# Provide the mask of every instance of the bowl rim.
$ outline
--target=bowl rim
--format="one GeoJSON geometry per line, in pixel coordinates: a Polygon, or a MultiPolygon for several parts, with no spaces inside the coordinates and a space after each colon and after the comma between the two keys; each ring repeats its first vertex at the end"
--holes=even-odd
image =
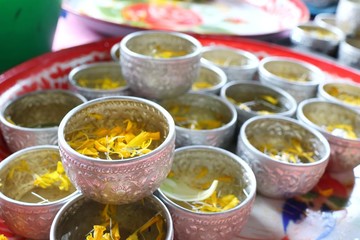
{"type": "Polygon", "coordinates": [[[80,86],[75,79],[75,75],[82,71],[85,71],[89,69],[98,67],[102,68],[103,67],[118,68],[121,74],[121,67],[120,63],[110,61],[104,61],[102,62],[90,63],[79,65],[72,69],[68,75],[68,80],[70,84],[75,90],[89,93],[90,94],[92,93],[97,94],[108,93],[106,94],[114,93],[123,92],[121,91],[129,90],[130,88],[127,84],[127,83],[124,77],[124,80],[126,83],[126,85],[115,88],[109,89],[98,89],[80,86]]]}
{"type": "Polygon", "coordinates": [[[259,65],[260,61],[258,57],[253,53],[249,51],[232,47],[228,46],[212,45],[214,46],[208,45],[210,46],[204,46],[201,51],[202,55],[207,52],[217,51],[221,51],[232,52],[236,54],[246,58],[246,59],[250,60],[250,63],[244,65],[238,66],[223,66],[219,64],[214,63],[211,61],[207,59],[202,56],[202,60],[207,63],[215,65],[220,68],[225,70],[250,70],[257,69],[259,65]]]}
{"type": "Polygon", "coordinates": [[[272,78],[272,81],[275,81],[283,83],[290,84],[296,86],[316,86],[325,81],[325,75],[323,71],[321,69],[314,65],[305,61],[290,57],[280,56],[268,56],[260,60],[259,67],[259,73],[260,77],[262,75],[267,78],[272,78]],[[275,63],[288,62],[294,64],[299,65],[305,68],[316,75],[316,78],[310,81],[303,82],[293,81],[286,80],[286,78],[284,78],[270,72],[265,66],[268,63],[275,63]]]}
{"type": "Polygon", "coordinates": [[[334,81],[330,82],[326,82],[319,84],[318,89],[318,96],[319,98],[323,98],[329,101],[333,102],[355,109],[360,110],[360,104],[359,106],[346,103],[347,102],[342,101],[335,97],[331,95],[325,90],[325,86],[333,84],[340,85],[345,85],[356,88],[359,90],[359,97],[360,95],[360,83],[352,82],[337,82],[334,81]]]}
{"type": "Polygon", "coordinates": [[[313,128],[299,121],[299,120],[283,116],[270,115],[266,116],[258,116],[248,119],[241,127],[240,131],[239,140],[243,141],[246,147],[250,149],[254,154],[259,156],[266,161],[269,161],[281,165],[296,167],[312,167],[316,165],[320,165],[325,162],[329,162],[330,152],[330,145],[328,141],[320,132],[313,128]],[[320,159],[314,162],[310,163],[292,163],[279,161],[272,158],[259,150],[251,144],[247,137],[246,133],[245,133],[247,126],[256,121],[261,121],[265,119],[277,120],[290,122],[293,124],[299,125],[300,127],[304,128],[312,134],[317,138],[318,138],[325,148],[325,152],[324,156],[320,159]]]}
{"type": "MultiPolygon", "coordinates": [[[[163,213],[162,216],[164,219],[165,217],[167,232],[165,240],[169,240],[173,238],[174,232],[173,221],[171,215],[169,211],[163,202],[156,196],[152,194],[145,197],[150,199],[156,202],[162,210],[163,213]]],[[[80,194],[71,199],[62,206],[55,216],[50,229],[50,240],[55,240],[56,229],[56,225],[59,224],[60,219],[62,214],[67,210],[74,204],[83,199],[87,199],[84,195],[80,193],[80,194]]],[[[96,201],[94,200],[88,199],[90,201],[96,201]]],[[[100,203],[101,204],[105,205],[106,204],[100,203]]]]}
{"type": "MultiPolygon", "coordinates": [[[[277,113],[274,114],[277,115],[285,115],[283,116],[291,115],[295,114],[297,107],[297,103],[294,97],[290,94],[284,90],[278,87],[274,86],[267,85],[253,80],[239,80],[235,81],[231,81],[225,84],[222,88],[220,92],[220,96],[224,99],[228,98],[227,97],[227,93],[226,95],[227,90],[235,85],[244,85],[242,84],[248,85],[252,85],[255,87],[263,87],[271,90],[286,98],[286,100],[290,103],[291,107],[287,110],[283,112],[277,113]]],[[[233,104],[237,110],[238,110],[246,112],[237,106],[233,104]]],[[[248,112],[251,113],[255,113],[256,115],[256,112],[252,111],[248,112]]]]}
{"type": "Polygon", "coordinates": [[[344,109],[346,111],[352,112],[360,118],[360,113],[347,106],[338,103],[332,102],[317,98],[310,98],[312,99],[307,99],[301,102],[298,106],[298,108],[296,114],[297,119],[314,128],[321,133],[327,138],[330,137],[339,141],[346,142],[350,144],[358,144],[360,143],[360,139],[350,139],[338,136],[337,136],[326,131],[316,124],[314,123],[306,117],[303,111],[304,107],[311,104],[324,103],[324,104],[337,106],[344,109]]]}
{"type": "Polygon", "coordinates": [[[201,56],[202,43],[194,37],[190,35],[185,33],[172,31],[162,30],[143,30],[141,31],[137,31],[127,34],[120,42],[120,48],[119,46],[120,54],[120,63],[122,58],[123,54],[120,53],[123,52],[129,56],[137,58],[148,61],[150,60],[152,61],[161,63],[181,60],[186,59],[190,59],[201,56]],[[166,58],[155,58],[151,56],[138,53],[131,50],[127,47],[127,43],[133,39],[143,35],[145,36],[148,35],[171,35],[169,36],[180,38],[185,40],[192,44],[194,47],[193,51],[185,55],[176,57],[166,58]]]}
{"type": "MultiPolygon", "coordinates": [[[[200,130],[185,128],[186,127],[181,127],[175,124],[175,128],[176,130],[180,130],[182,132],[202,133],[206,134],[207,133],[211,133],[221,131],[225,129],[227,129],[233,126],[235,126],[237,119],[237,112],[235,107],[231,104],[220,97],[216,95],[212,94],[209,94],[201,92],[189,92],[182,95],[178,97],[185,97],[189,95],[202,97],[205,98],[212,98],[212,99],[221,103],[228,107],[229,112],[230,111],[231,115],[231,119],[223,125],[217,128],[209,129],[198,129],[200,130]]],[[[167,101],[167,99],[165,99],[161,101],[162,103],[167,101]]]]}
{"type": "Polygon", "coordinates": [[[0,112],[0,123],[9,128],[16,130],[25,132],[34,133],[48,132],[57,131],[59,125],[57,126],[48,127],[36,128],[25,127],[10,123],[10,122],[5,119],[4,113],[7,108],[16,101],[27,97],[31,95],[34,95],[46,93],[63,93],[75,98],[79,99],[83,103],[87,102],[86,98],[80,94],[69,90],[63,89],[47,89],[45,90],[38,90],[31,92],[26,93],[15,97],[9,100],[1,107],[0,112]]]}
{"type": "MultiPolygon", "coordinates": [[[[65,203],[69,200],[76,196],[80,193],[77,189],[75,191],[63,198],[59,199],[58,200],[40,204],[36,203],[23,202],[18,200],[16,200],[7,196],[1,191],[0,192],[0,197],[1,201],[5,201],[8,203],[22,207],[41,208],[55,206],[60,205],[65,203]]],[[[59,148],[55,145],[36,145],[38,146],[33,146],[22,149],[13,153],[0,162],[0,171],[2,171],[7,165],[21,156],[25,153],[29,154],[30,153],[43,150],[52,151],[59,153],[59,148]]]]}
{"type": "Polygon", "coordinates": [[[94,99],[86,102],[74,108],[65,115],[60,124],[58,130],[58,140],[60,148],[62,148],[67,152],[78,157],[83,160],[93,162],[100,163],[104,165],[122,164],[127,164],[130,162],[141,161],[146,158],[157,154],[167,147],[175,138],[175,124],[173,119],[170,114],[163,107],[157,103],[147,99],[133,96],[108,96],[94,99]],[[69,145],[65,139],[64,132],[65,127],[69,119],[75,114],[93,105],[99,104],[112,101],[139,102],[145,104],[159,110],[168,123],[168,133],[163,142],[157,147],[150,152],[146,154],[140,156],[124,159],[114,159],[110,161],[90,157],[81,154],[76,151],[71,147],[69,145]]]}
{"type": "Polygon", "coordinates": [[[256,197],[257,185],[256,178],[254,173],[250,166],[239,156],[225,149],[219,147],[204,145],[188,145],[190,146],[185,146],[175,149],[174,162],[176,158],[176,153],[189,151],[190,152],[199,150],[220,153],[227,156],[231,158],[241,166],[246,174],[249,180],[249,186],[251,187],[250,192],[242,202],[233,208],[220,212],[194,212],[179,205],[175,203],[170,199],[162,192],[160,188],[157,189],[157,193],[161,196],[158,196],[166,203],[177,209],[187,213],[191,215],[202,216],[222,215],[231,213],[237,210],[250,203],[256,197]]]}

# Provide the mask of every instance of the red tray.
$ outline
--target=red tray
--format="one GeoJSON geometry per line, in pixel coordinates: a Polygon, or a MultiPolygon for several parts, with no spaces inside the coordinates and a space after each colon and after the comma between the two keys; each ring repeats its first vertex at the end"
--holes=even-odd
{"type": "MultiPolygon", "coordinates": [[[[337,174],[326,173],[315,188],[311,192],[312,199],[301,196],[292,199],[282,200],[269,199],[258,195],[248,223],[236,239],[260,240],[271,239],[279,240],[332,239],[354,239],[360,236],[360,179],[360,169],[358,168],[354,171],[337,174]],[[322,190],[329,190],[330,194],[324,195],[322,190]]],[[[67,76],[71,69],[84,63],[111,60],[110,53],[110,48],[121,40],[120,38],[111,38],[102,41],[46,54],[28,61],[0,75],[0,107],[12,97],[36,90],[56,88],[68,89],[67,76]]],[[[316,65],[326,73],[328,81],[351,81],[360,82],[360,72],[353,69],[338,65],[334,60],[298,53],[284,47],[248,39],[237,38],[236,40],[209,36],[197,36],[203,45],[225,45],[253,52],[260,58],[267,56],[284,56],[296,58],[316,65]]],[[[0,159],[4,159],[10,154],[1,136],[0,137],[0,159]]],[[[5,224],[0,219],[0,232],[8,236],[12,239],[22,239],[16,237],[7,229],[5,224]]]]}

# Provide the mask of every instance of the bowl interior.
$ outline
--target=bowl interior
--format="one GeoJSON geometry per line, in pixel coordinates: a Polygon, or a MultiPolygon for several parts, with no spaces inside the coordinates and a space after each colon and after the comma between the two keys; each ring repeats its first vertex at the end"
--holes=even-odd
{"type": "Polygon", "coordinates": [[[122,75],[120,64],[116,63],[101,63],[99,64],[92,64],[78,67],[73,70],[73,73],[70,73],[70,82],[76,87],[91,89],[108,90],[125,87],[128,84],[122,75]]]}
{"type": "MultiPolygon", "coordinates": [[[[193,148],[181,150],[176,152],[171,172],[168,178],[178,182],[181,182],[196,189],[203,189],[209,187],[216,178],[219,182],[213,197],[219,200],[223,197],[231,195],[236,196],[239,201],[238,205],[231,206],[234,207],[238,206],[253,194],[255,187],[254,182],[252,182],[246,169],[233,157],[215,149],[197,148],[193,148]]],[[[215,212],[215,210],[207,207],[195,202],[188,202],[178,201],[170,198],[173,203],[185,209],[196,212],[215,212]]]]}
{"type": "Polygon", "coordinates": [[[351,105],[355,105],[360,106],[360,86],[350,85],[351,84],[336,83],[332,83],[330,84],[326,84],[322,87],[326,93],[340,101],[351,105]]]}
{"type": "Polygon", "coordinates": [[[225,103],[217,98],[204,94],[186,94],[179,97],[171,99],[167,99],[160,102],[160,103],[165,109],[169,111],[173,118],[176,126],[188,129],[195,130],[206,130],[219,128],[224,125],[230,122],[234,117],[233,113],[225,103]]]}
{"type": "Polygon", "coordinates": [[[226,87],[225,96],[229,101],[235,105],[238,111],[242,111],[251,112],[257,115],[265,114],[280,113],[288,111],[294,107],[288,98],[276,91],[266,86],[252,84],[242,83],[230,85],[227,89],[226,87]]]}
{"type": "MultiPolygon", "coordinates": [[[[67,239],[72,240],[85,239],[88,234],[92,232],[94,225],[100,225],[106,223],[106,214],[111,220],[112,224],[118,223],[119,232],[121,236],[121,239],[126,239],[138,229],[141,227],[152,218],[157,216],[156,221],[143,231],[141,231],[141,239],[148,240],[157,239],[162,240],[171,238],[166,238],[170,226],[169,219],[161,205],[152,197],[147,197],[141,200],[129,204],[115,205],[107,205],[82,197],[80,197],[70,205],[66,205],[66,209],[61,209],[55,223],[55,239],[67,239]],[[159,234],[159,230],[157,228],[157,224],[162,228],[161,232],[164,234],[158,238],[159,234]]],[[[106,232],[110,232],[108,225],[106,231],[106,232]]]]}
{"type": "Polygon", "coordinates": [[[191,41],[187,38],[182,37],[181,35],[157,32],[155,33],[139,34],[133,37],[126,42],[126,46],[129,50],[138,54],[150,57],[159,58],[169,58],[180,57],[185,56],[194,52],[199,48],[191,41]]]}
{"type": "MultiPolygon", "coordinates": [[[[70,195],[77,190],[75,188],[68,180],[68,190],[59,190],[59,187],[55,184],[49,187],[45,188],[35,186],[34,182],[37,178],[37,176],[41,176],[52,172],[56,172],[58,162],[61,162],[61,160],[58,149],[38,149],[40,150],[23,151],[23,153],[11,159],[0,171],[0,188],[2,193],[9,198],[22,202],[31,203],[47,203],[59,200],[70,195]]],[[[46,181],[51,183],[52,180],[57,178],[46,178],[46,181]]]]}
{"type": "Polygon", "coordinates": [[[39,92],[34,92],[26,94],[12,101],[3,112],[4,118],[9,121],[18,126],[30,128],[41,128],[58,126],[63,118],[70,110],[84,102],[85,101],[70,93],[63,91],[41,91],[39,92]]]}
{"type": "Polygon", "coordinates": [[[278,77],[283,80],[294,83],[306,83],[314,81],[319,81],[318,76],[319,75],[315,73],[310,69],[301,63],[283,60],[275,60],[273,61],[269,61],[264,64],[264,68],[270,73],[278,77]]]}
{"type": "MultiPolygon", "coordinates": [[[[111,144],[116,142],[121,151],[116,153],[112,156],[107,156],[104,152],[95,146],[99,154],[98,158],[107,159],[110,157],[114,160],[126,158],[135,156],[126,156],[123,154],[133,153],[137,152],[136,147],[141,146],[145,144],[147,149],[154,149],[162,144],[169,134],[170,126],[169,118],[164,115],[164,111],[149,102],[135,100],[130,98],[114,99],[111,98],[106,100],[100,99],[75,111],[66,121],[63,132],[67,142],[81,145],[89,143],[89,139],[98,140],[103,146],[107,147],[111,144]],[[157,137],[150,137],[153,135],[147,135],[143,132],[152,133],[156,133],[157,137]],[[126,147],[121,145],[124,139],[126,143],[126,147]],[[103,139],[106,143],[101,142],[103,139]],[[151,142],[150,138],[154,139],[151,142]]],[[[140,155],[145,154],[143,151],[140,155]]]]}
{"type": "Polygon", "coordinates": [[[194,91],[198,91],[210,89],[220,88],[226,81],[224,78],[215,71],[210,68],[205,66],[201,66],[198,77],[194,82],[192,86],[192,90],[194,91]]]}
{"type": "Polygon", "coordinates": [[[312,102],[303,106],[302,110],[305,117],[312,122],[325,131],[331,132],[338,135],[342,134],[343,137],[350,130],[349,134],[355,134],[356,136],[360,136],[360,115],[355,112],[340,105],[335,104],[328,102],[312,102]]]}
{"type": "Polygon", "coordinates": [[[277,118],[270,118],[266,117],[266,118],[257,119],[251,122],[246,126],[245,131],[246,138],[252,146],[262,153],[274,160],[290,163],[310,163],[318,161],[324,158],[327,153],[327,149],[320,138],[300,124],[289,120],[277,118]]]}
{"type": "Polygon", "coordinates": [[[202,54],[202,57],[207,60],[221,67],[238,67],[250,65],[253,63],[253,60],[248,57],[247,55],[240,52],[235,49],[224,49],[218,48],[220,49],[212,49],[204,50],[202,54]]]}
{"type": "Polygon", "coordinates": [[[298,26],[304,33],[305,34],[310,38],[314,39],[327,40],[333,41],[334,40],[340,40],[339,36],[333,31],[332,31],[328,28],[320,26],[312,25],[300,25],[302,26],[298,26]]]}

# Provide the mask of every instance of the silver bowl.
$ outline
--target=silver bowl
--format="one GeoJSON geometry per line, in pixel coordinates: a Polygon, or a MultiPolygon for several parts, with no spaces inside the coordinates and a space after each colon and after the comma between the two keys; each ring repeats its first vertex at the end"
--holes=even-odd
{"type": "Polygon", "coordinates": [[[192,86],[191,92],[196,92],[212,94],[218,95],[220,91],[221,88],[225,85],[227,81],[227,77],[222,69],[212,64],[202,62],[198,78],[195,81],[192,86]]]}
{"type": "Polygon", "coordinates": [[[243,80],[251,80],[254,76],[257,71],[259,60],[256,55],[248,51],[243,50],[224,46],[208,46],[202,48],[202,57],[204,61],[210,63],[214,64],[219,67],[224,71],[227,76],[228,81],[243,80]]]}
{"type": "Polygon", "coordinates": [[[181,95],[190,90],[193,83],[198,76],[200,67],[201,50],[201,46],[200,42],[190,35],[175,32],[157,31],[138,31],[129,34],[123,38],[120,44],[120,60],[122,72],[130,87],[137,95],[152,99],[161,99],[170,98],[181,95]]]}
{"type": "Polygon", "coordinates": [[[207,145],[228,148],[232,143],[234,139],[236,125],[237,115],[235,107],[230,104],[219,97],[211,94],[195,93],[188,93],[178,97],[160,101],[159,104],[163,106],[171,114],[175,121],[176,137],[176,147],[191,145],[207,145]],[[197,128],[197,122],[202,121],[207,121],[209,120],[220,124],[218,126],[202,128],[197,128]]]}
{"type": "Polygon", "coordinates": [[[317,88],[320,83],[324,82],[325,76],[323,72],[317,67],[311,64],[297,59],[285,57],[266,57],[261,60],[259,66],[259,79],[263,84],[271,86],[275,86],[283,89],[292,95],[298,103],[306,99],[315,97],[317,92],[317,88]]]}
{"type": "Polygon", "coordinates": [[[294,98],[287,92],[279,88],[271,86],[268,86],[256,81],[231,81],[225,85],[221,90],[220,96],[225,100],[234,105],[236,108],[238,116],[238,123],[240,127],[244,122],[252,117],[269,114],[292,117],[296,113],[297,104],[294,98]],[[272,104],[268,101],[266,101],[266,97],[270,97],[278,101],[276,104],[272,104]]]}
{"type": "Polygon", "coordinates": [[[120,42],[119,42],[115,44],[111,47],[110,52],[110,53],[112,60],[118,63],[120,62],[120,42]]]}
{"type": "Polygon", "coordinates": [[[102,97],[113,96],[123,96],[132,95],[130,89],[127,85],[127,83],[123,76],[122,76],[120,64],[113,62],[98,62],[94,63],[84,64],[76,67],[70,71],[69,76],[70,89],[84,96],[89,100],[102,97]]]}
{"type": "Polygon", "coordinates": [[[335,14],[331,13],[318,13],[314,18],[314,22],[319,25],[322,26],[326,27],[330,25],[331,26],[337,27],[336,22],[336,18],[335,14]]]}
{"type": "Polygon", "coordinates": [[[360,20],[359,16],[360,12],[360,2],[357,0],[339,0],[339,3],[336,10],[336,25],[343,30],[346,35],[353,36],[360,36],[360,20]]]}
{"type": "Polygon", "coordinates": [[[331,150],[329,164],[327,169],[332,172],[338,172],[352,170],[360,164],[360,117],[360,113],[342,105],[318,99],[309,99],[300,103],[297,112],[297,117],[300,121],[309,126],[312,127],[322,133],[329,142],[331,150]],[[335,129],[331,132],[327,130],[327,126],[341,126],[341,123],[351,128],[358,137],[355,139],[351,139],[346,136],[346,131],[340,128],[334,127],[335,129]]]}
{"type": "Polygon", "coordinates": [[[24,94],[8,101],[5,105],[1,107],[0,118],[0,125],[1,131],[7,145],[11,152],[15,152],[24,148],[37,145],[44,145],[49,144],[56,145],[58,141],[57,136],[58,125],[64,116],[72,109],[82,103],[86,102],[86,99],[82,96],[73,92],[64,90],[42,90],[24,94]]]}
{"type": "MultiPolygon", "coordinates": [[[[175,177],[177,173],[183,173],[190,179],[186,179],[192,184],[197,183],[203,183],[201,179],[196,178],[197,170],[205,168],[208,169],[207,174],[204,178],[211,181],[215,178],[221,179],[225,175],[228,177],[233,178],[233,182],[219,182],[218,187],[218,193],[233,194],[240,200],[239,204],[228,210],[217,212],[202,212],[190,210],[184,205],[169,198],[159,188],[158,192],[160,199],[165,203],[171,214],[174,224],[175,239],[200,240],[206,240],[210,239],[214,240],[231,239],[240,232],[247,221],[254,203],[256,190],[256,182],[254,174],[248,165],[241,158],[230,152],[220,148],[205,146],[189,146],[176,149],[172,171],[175,177]]],[[[185,177],[180,178],[185,180],[185,177]]]]}
{"type": "Polygon", "coordinates": [[[319,84],[317,97],[328,101],[344,105],[357,111],[360,112],[360,84],[355,82],[329,82],[325,83],[319,84]]]}
{"type": "MultiPolygon", "coordinates": [[[[101,215],[106,205],[97,202],[80,195],[69,202],[60,209],[53,222],[51,227],[50,240],[66,239],[71,240],[85,239],[88,234],[92,230],[94,225],[100,225],[103,221],[101,215]]],[[[119,224],[121,239],[125,239],[152,218],[158,214],[164,222],[162,225],[164,233],[163,237],[159,239],[164,240],[173,240],[173,226],[171,217],[169,212],[163,203],[156,197],[151,195],[150,195],[141,200],[127,204],[109,206],[116,209],[116,214],[111,215],[112,221],[116,220],[119,224]]],[[[155,223],[151,227],[142,232],[142,238],[140,239],[149,240],[157,239],[158,231],[155,223]]],[[[106,232],[110,232],[108,228],[106,232]]]]}
{"type": "Polygon", "coordinates": [[[139,200],[155,191],[159,186],[162,180],[165,179],[171,167],[175,145],[175,124],[170,114],[159,105],[151,101],[145,99],[134,97],[118,97],[120,96],[95,99],[83,104],[69,112],[63,119],[60,124],[58,133],[59,147],[65,170],[74,184],[85,196],[101,203],[118,204],[127,203],[139,200]],[[109,160],[92,157],[81,154],[71,147],[68,142],[69,134],[90,126],[90,129],[111,129],[115,127],[126,128],[124,120],[129,120],[135,124],[138,124],[144,131],[160,133],[160,140],[151,142],[152,151],[148,153],[141,155],[123,159],[119,157],[113,157],[113,160],[109,160]]]}
{"type": "Polygon", "coordinates": [[[330,149],[329,143],[323,135],[319,132],[294,119],[280,116],[258,116],[248,120],[242,125],[238,139],[236,153],[250,165],[256,176],[258,192],[265,196],[273,198],[287,198],[306,193],[312,189],[317,183],[324,172],[329,161],[330,149]],[[290,146],[295,146],[294,142],[306,152],[314,153],[313,162],[303,163],[295,163],[284,161],[277,160],[260,150],[264,145],[266,151],[276,150],[280,152],[284,151],[290,146]]]}
{"type": "Polygon", "coordinates": [[[338,58],[339,62],[351,67],[355,68],[360,69],[360,38],[352,38],[348,37],[348,38],[340,43],[338,53],[338,58]]]}
{"type": "Polygon", "coordinates": [[[335,53],[341,41],[345,40],[345,35],[342,30],[334,26],[326,25],[328,26],[321,26],[314,22],[308,22],[299,25],[292,30],[290,37],[292,43],[297,46],[303,48],[316,51],[325,53],[330,55],[335,53]]]}
{"type": "Polygon", "coordinates": [[[0,163],[0,193],[1,217],[12,232],[18,235],[31,239],[47,239],[49,235],[52,222],[60,208],[69,200],[78,194],[74,186],[70,186],[68,191],[61,191],[57,188],[48,188],[44,189],[34,186],[34,173],[40,176],[56,169],[58,161],[61,161],[57,146],[44,145],[26,148],[18,151],[9,156],[0,163]],[[32,192],[42,196],[38,199],[32,192]],[[47,198],[48,202],[42,199],[47,198]]]}

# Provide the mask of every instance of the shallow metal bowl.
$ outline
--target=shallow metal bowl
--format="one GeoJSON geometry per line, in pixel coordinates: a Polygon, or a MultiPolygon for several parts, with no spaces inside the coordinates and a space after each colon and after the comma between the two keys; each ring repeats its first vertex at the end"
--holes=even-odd
{"type": "Polygon", "coordinates": [[[321,70],[315,66],[309,63],[296,59],[285,57],[278,57],[266,57],[261,60],[259,66],[259,79],[263,84],[271,86],[275,86],[283,89],[292,95],[298,103],[305,99],[315,97],[317,92],[317,88],[320,83],[324,82],[325,76],[321,70]],[[289,78],[293,78],[295,80],[290,80],[289,78]]]}
{"type": "MultiPolygon", "coordinates": [[[[235,195],[241,201],[238,205],[226,211],[213,213],[197,212],[192,211],[182,206],[166,196],[159,188],[158,193],[160,198],[167,206],[173,218],[174,224],[175,239],[200,240],[206,240],[210,239],[214,240],[231,239],[240,232],[247,221],[254,203],[256,190],[256,180],[253,172],[244,160],[232,153],[223,149],[209,146],[189,146],[176,149],[172,170],[175,175],[180,172],[190,173],[194,173],[194,179],[190,180],[191,182],[196,181],[196,170],[207,168],[208,170],[207,175],[209,179],[220,178],[225,175],[234,179],[233,183],[235,187],[228,191],[235,195]]],[[[226,185],[222,185],[225,192],[226,185]]]]}
{"type": "Polygon", "coordinates": [[[16,152],[9,156],[0,163],[0,191],[1,217],[12,232],[18,235],[31,239],[47,239],[49,235],[52,222],[55,216],[59,210],[65,203],[78,194],[74,186],[70,186],[69,191],[61,191],[56,188],[48,189],[41,189],[33,185],[34,178],[34,174],[41,175],[56,170],[57,162],[61,160],[57,146],[43,145],[26,148],[16,152]],[[43,201],[43,198],[38,198],[30,192],[35,192],[47,198],[49,202],[43,201]],[[50,197],[49,191],[52,192],[50,197]]]}
{"type": "Polygon", "coordinates": [[[227,81],[227,77],[221,68],[218,67],[212,64],[202,62],[198,78],[195,81],[192,86],[192,87],[191,91],[196,92],[212,94],[216,94],[215,95],[219,94],[221,88],[225,85],[227,81]]]}
{"type": "MultiPolygon", "coordinates": [[[[50,240],[66,239],[71,240],[85,239],[89,232],[93,229],[94,225],[99,225],[104,222],[101,215],[106,205],[97,202],[80,195],[69,202],[60,209],[53,222],[51,227],[50,240]]],[[[112,215],[112,220],[117,220],[119,224],[121,239],[127,239],[129,236],[153,217],[159,214],[164,221],[163,227],[164,235],[160,240],[173,240],[173,226],[171,217],[169,212],[163,203],[156,197],[151,195],[150,195],[141,200],[127,204],[110,206],[116,208],[116,214],[112,215]]],[[[158,231],[155,223],[152,226],[142,233],[142,239],[147,240],[157,239],[158,231]]]]}
{"type": "Polygon", "coordinates": [[[360,69],[360,37],[358,38],[352,38],[348,37],[348,38],[340,43],[338,54],[338,61],[348,66],[360,69]]]}
{"type": "Polygon", "coordinates": [[[355,82],[329,82],[325,83],[319,84],[317,97],[328,101],[344,105],[353,109],[359,112],[360,110],[360,84],[355,82]]]}
{"type": "Polygon", "coordinates": [[[195,93],[188,93],[176,98],[168,99],[158,102],[172,114],[172,109],[176,108],[189,110],[180,117],[191,120],[194,116],[207,120],[210,118],[216,118],[222,122],[222,126],[210,129],[192,129],[179,126],[175,117],[172,115],[175,119],[176,139],[176,147],[191,145],[207,145],[228,148],[233,142],[236,125],[237,115],[235,107],[230,104],[219,97],[211,94],[195,93]]]}
{"type": "Polygon", "coordinates": [[[275,198],[287,198],[306,193],[312,189],[317,183],[324,172],[328,163],[330,152],[330,147],[328,142],[322,134],[314,129],[294,119],[280,116],[258,116],[248,120],[242,125],[238,139],[236,153],[250,165],[256,176],[258,192],[268,197],[275,198]],[[282,150],[294,140],[298,141],[301,145],[304,151],[313,152],[315,156],[315,162],[307,163],[291,163],[284,161],[276,160],[258,149],[259,145],[266,144],[272,148],[282,150]]]}
{"type": "Polygon", "coordinates": [[[326,25],[328,26],[321,26],[314,22],[308,22],[303,24],[299,25],[292,30],[290,38],[292,43],[300,47],[332,55],[336,52],[340,42],[345,39],[345,35],[342,30],[334,26],[326,25]]]}
{"type": "Polygon", "coordinates": [[[154,99],[161,99],[170,98],[181,95],[190,90],[193,83],[198,76],[200,67],[201,49],[201,45],[199,41],[190,35],[175,32],[157,31],[138,31],[129,34],[123,38],[120,44],[120,62],[123,75],[131,89],[139,96],[154,99]],[[157,52],[165,52],[169,53],[169,57],[159,57],[157,52]],[[184,53],[178,56],[171,56],[172,53],[184,53]]]}
{"type": "Polygon", "coordinates": [[[2,134],[11,152],[15,152],[24,148],[37,145],[51,144],[56,145],[58,141],[57,136],[58,125],[64,116],[72,109],[82,103],[86,102],[86,99],[82,96],[73,92],[65,90],[44,90],[27,93],[8,101],[5,105],[1,107],[0,118],[0,125],[2,134]]]}
{"type": "Polygon", "coordinates": [[[231,81],[225,85],[221,90],[220,96],[225,100],[234,105],[236,108],[238,116],[238,120],[239,126],[247,120],[252,117],[267,114],[272,114],[291,117],[295,114],[297,106],[295,99],[287,92],[279,88],[265,85],[259,82],[253,81],[231,81]],[[268,108],[264,108],[268,105],[261,105],[269,103],[260,98],[264,96],[270,96],[279,101],[279,103],[275,105],[267,104],[271,106],[269,107],[274,107],[274,109],[268,108]],[[271,113],[264,112],[264,110],[271,110],[275,111],[271,113]],[[251,109],[252,106],[258,109],[256,111],[251,109]],[[241,104],[245,104],[248,108],[244,108],[241,104]]]}
{"type": "Polygon", "coordinates": [[[69,74],[69,78],[70,88],[75,91],[87,98],[89,100],[102,97],[111,96],[126,96],[132,94],[128,86],[126,81],[122,75],[121,68],[119,63],[111,62],[99,62],[97,63],[84,64],[74,68],[69,74]],[[112,88],[111,84],[116,86],[112,88]]]}
{"type": "Polygon", "coordinates": [[[139,200],[155,191],[166,177],[171,167],[175,144],[175,124],[170,114],[163,108],[159,105],[151,101],[145,99],[134,97],[119,96],[96,99],[83,104],[69,112],[63,119],[60,124],[58,133],[59,143],[59,147],[65,170],[76,187],[87,197],[102,203],[116,204],[127,203],[139,200]],[[74,150],[68,143],[66,138],[68,133],[86,126],[91,123],[97,122],[99,128],[103,127],[107,128],[111,128],[124,121],[129,120],[144,127],[141,130],[153,132],[160,132],[161,138],[152,151],[146,154],[131,158],[107,160],[89,157],[81,154],[74,150]],[[102,123],[98,122],[91,116],[97,116],[100,115],[107,120],[102,123]]]}
{"type": "Polygon", "coordinates": [[[241,80],[251,80],[254,76],[257,71],[259,60],[256,55],[250,52],[244,50],[222,46],[208,46],[202,48],[202,57],[205,63],[206,62],[214,64],[222,69],[225,73],[227,75],[228,81],[241,80]]]}
{"type": "Polygon", "coordinates": [[[360,139],[349,139],[332,133],[326,130],[326,127],[330,125],[339,125],[343,124],[349,126],[351,126],[355,134],[360,137],[360,114],[352,109],[336,103],[329,102],[325,100],[315,99],[309,99],[300,103],[297,112],[297,118],[305,124],[314,128],[323,134],[328,141],[331,149],[330,159],[328,167],[328,171],[337,172],[351,170],[360,164],[360,139]]]}

